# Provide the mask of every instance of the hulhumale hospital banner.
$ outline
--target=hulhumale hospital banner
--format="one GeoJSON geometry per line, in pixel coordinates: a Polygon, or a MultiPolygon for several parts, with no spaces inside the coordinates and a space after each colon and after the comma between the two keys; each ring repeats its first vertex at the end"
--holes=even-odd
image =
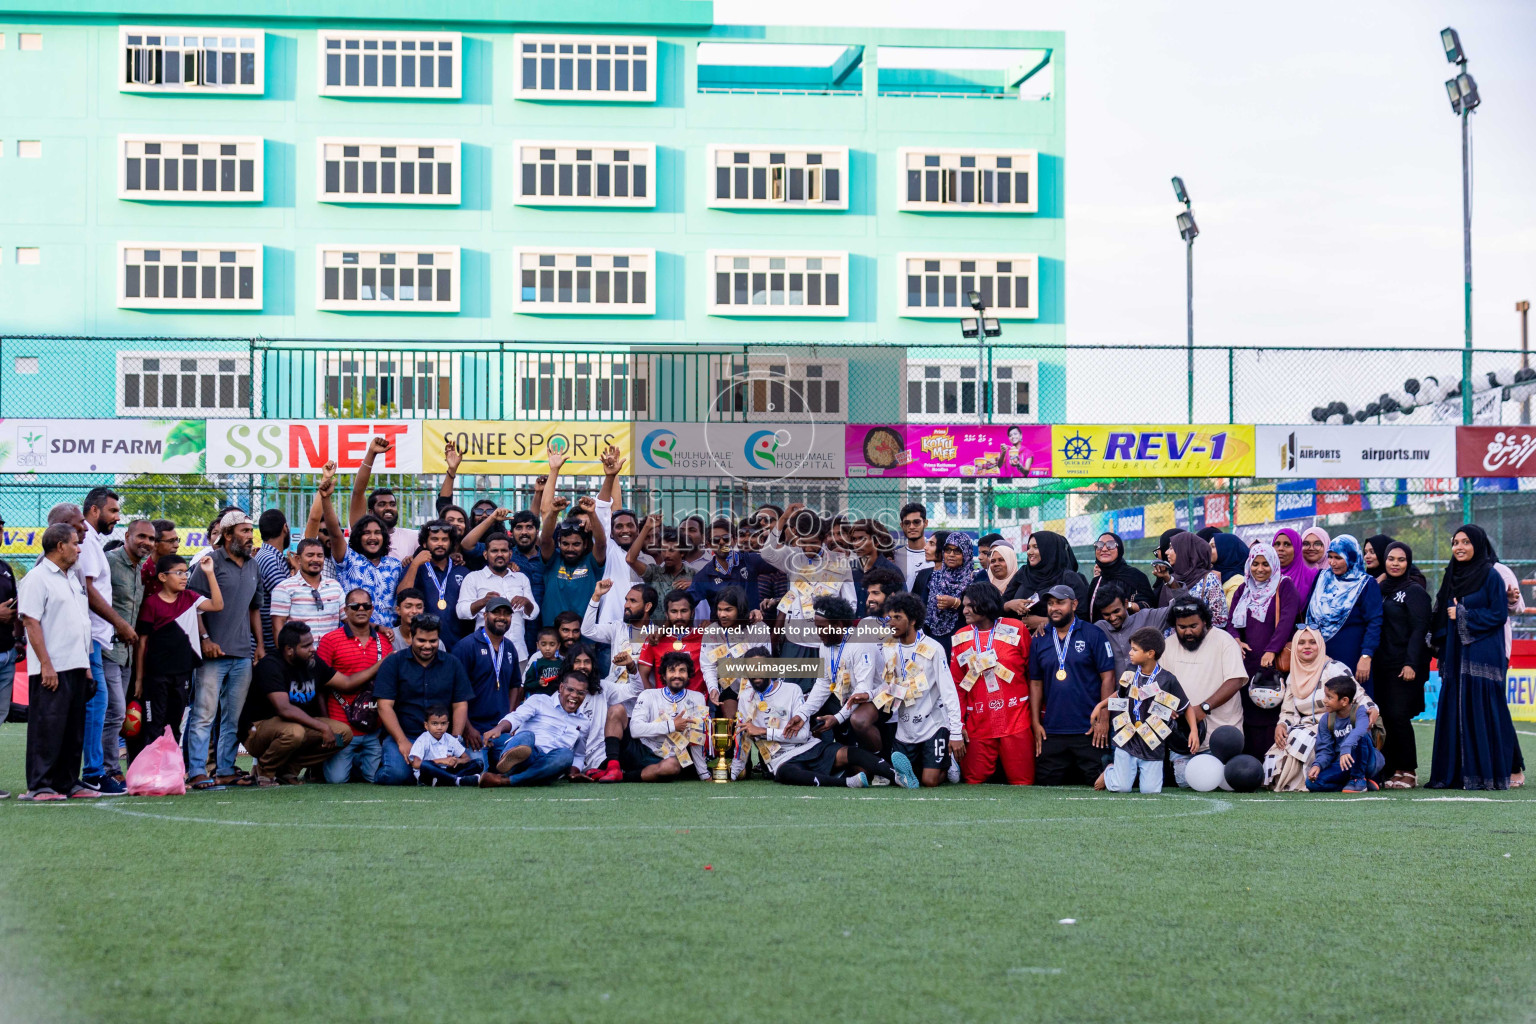
{"type": "Polygon", "coordinates": [[[786,477],[843,478],[846,473],[844,454],[844,428],[843,424],[787,423],[708,423],[668,422],[635,424],[636,447],[631,467],[637,475],[729,476],[744,479],[778,479],[786,477]]]}
{"type": "Polygon", "coordinates": [[[104,419],[86,420],[6,418],[0,421],[0,473],[13,474],[40,473],[195,474],[204,472],[205,420],[104,419]]]}
{"type": "Polygon", "coordinates": [[[1224,425],[1056,425],[1051,428],[1052,477],[1059,478],[1254,477],[1255,429],[1252,425],[1224,425]]]}
{"type": "Polygon", "coordinates": [[[849,425],[846,429],[847,476],[858,478],[988,478],[1001,479],[1046,478],[1052,476],[1051,427],[1038,425],[849,425]]]}

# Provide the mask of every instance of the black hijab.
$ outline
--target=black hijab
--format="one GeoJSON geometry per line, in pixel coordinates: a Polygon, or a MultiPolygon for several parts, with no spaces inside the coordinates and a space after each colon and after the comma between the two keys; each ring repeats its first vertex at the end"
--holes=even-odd
{"type": "MultiPolygon", "coordinates": [[[[1412,550],[1406,543],[1389,540],[1383,548],[1377,548],[1373,542],[1373,549],[1380,551],[1383,575],[1378,583],[1384,600],[1415,584],[1425,588],[1426,580],[1422,573],[1414,563],[1412,550]],[[1405,574],[1395,577],[1386,571],[1385,564],[1386,555],[1394,548],[1402,551],[1408,563],[1405,574]]],[[[1382,538],[1373,536],[1372,542],[1382,538]]]]}
{"type": "Polygon", "coordinates": [[[1065,573],[1072,571],[1072,550],[1064,536],[1050,531],[1039,531],[1031,534],[1031,539],[1035,541],[1040,557],[1039,565],[1030,565],[1027,559],[1019,570],[1017,591],[1025,595],[1042,593],[1051,587],[1064,582],[1065,573]]]}
{"type": "Polygon", "coordinates": [[[1196,535],[1203,540],[1208,542],[1214,537],[1224,532],[1220,528],[1213,526],[1207,526],[1198,531],[1196,535]]]}
{"type": "Polygon", "coordinates": [[[1375,554],[1378,561],[1378,567],[1375,571],[1367,570],[1374,576],[1385,572],[1385,553],[1394,542],[1394,538],[1384,534],[1379,534],[1366,537],[1362,549],[1362,560],[1364,553],[1364,545],[1368,545],[1375,554]]]}
{"type": "Polygon", "coordinates": [[[1174,536],[1170,542],[1178,557],[1172,568],[1173,583],[1184,589],[1189,589],[1204,579],[1212,570],[1210,543],[1196,534],[1192,535],[1186,532],[1174,536]]]}
{"type": "Polygon", "coordinates": [[[1166,560],[1166,554],[1169,548],[1171,538],[1177,534],[1187,532],[1181,528],[1174,527],[1163,531],[1160,537],[1158,548],[1158,555],[1166,560]]]}
{"type": "Polygon", "coordinates": [[[1491,545],[1484,530],[1475,524],[1464,524],[1455,533],[1465,534],[1472,544],[1473,549],[1471,558],[1464,562],[1456,560],[1453,556],[1446,569],[1436,599],[1436,613],[1448,606],[1452,598],[1463,599],[1481,589],[1485,584],[1488,574],[1493,570],[1494,558],[1491,545]]]}
{"type": "Polygon", "coordinates": [[[1124,542],[1116,533],[1107,533],[1100,535],[1112,538],[1116,547],[1115,558],[1109,563],[1097,562],[1097,550],[1095,556],[1099,572],[1098,578],[1093,587],[1094,597],[1089,602],[1096,598],[1100,585],[1107,583],[1115,583],[1127,601],[1134,601],[1144,606],[1153,603],[1153,594],[1150,582],[1145,573],[1127,563],[1124,559],[1124,542]]]}

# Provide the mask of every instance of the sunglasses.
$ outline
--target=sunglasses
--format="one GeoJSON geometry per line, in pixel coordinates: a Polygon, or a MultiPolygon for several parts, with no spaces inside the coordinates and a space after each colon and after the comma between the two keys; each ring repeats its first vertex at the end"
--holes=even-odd
{"type": "Polygon", "coordinates": [[[1118,546],[1112,541],[1100,541],[1095,543],[1095,548],[1099,550],[1115,550],[1118,546]]]}
{"type": "Polygon", "coordinates": [[[352,603],[347,605],[348,610],[372,610],[374,606],[370,603],[352,603]]]}

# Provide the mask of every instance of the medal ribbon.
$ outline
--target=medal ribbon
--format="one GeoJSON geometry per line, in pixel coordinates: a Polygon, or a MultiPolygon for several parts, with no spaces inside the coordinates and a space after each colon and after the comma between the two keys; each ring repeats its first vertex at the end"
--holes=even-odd
{"type": "Polygon", "coordinates": [[[504,636],[500,646],[490,643],[487,630],[481,629],[480,634],[486,643],[493,663],[494,678],[499,689],[501,681],[501,667],[505,659],[506,649],[509,643],[504,636]]]}
{"type": "Polygon", "coordinates": [[[1050,632],[1058,662],[1058,671],[1065,671],[1065,651],[1071,640],[1072,634],[1079,624],[1075,618],[1065,639],[1061,638],[1058,631],[1053,628],[1050,632]]]}
{"type": "Polygon", "coordinates": [[[451,570],[445,570],[441,579],[437,574],[430,560],[422,564],[437,593],[437,597],[440,602],[446,601],[444,586],[451,570]]]}

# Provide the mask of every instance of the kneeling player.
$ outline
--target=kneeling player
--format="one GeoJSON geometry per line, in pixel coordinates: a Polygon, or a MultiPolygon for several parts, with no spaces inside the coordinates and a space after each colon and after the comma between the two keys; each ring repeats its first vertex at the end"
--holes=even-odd
{"type": "MultiPolygon", "coordinates": [[[[798,688],[776,679],[751,678],[739,702],[739,719],[744,743],[754,744],[776,780],[789,785],[866,787],[871,784],[888,785],[899,780],[890,763],[870,752],[812,736],[802,710],[806,695],[798,688]]],[[[767,649],[755,647],[746,658],[768,658],[767,649]]],[[[739,776],[743,760],[738,758],[732,772],[739,776]]]]}
{"type": "Polygon", "coordinates": [[[897,723],[892,761],[902,785],[934,787],[946,780],[951,756],[963,759],[965,747],[962,735],[961,707],[943,647],[920,631],[926,611],[922,602],[911,594],[901,592],[886,602],[889,624],[896,636],[884,645],[883,673],[877,684],[874,703],[877,708],[891,708],[897,723]]]}
{"type": "Polygon", "coordinates": [[[676,780],[689,765],[694,766],[700,778],[706,781],[710,778],[703,745],[708,713],[704,695],[687,688],[693,669],[692,659],[686,652],[674,651],[664,655],[659,666],[664,687],[643,690],[637,697],[628,723],[630,738],[622,744],[619,754],[623,782],[657,782],[676,780]]]}

